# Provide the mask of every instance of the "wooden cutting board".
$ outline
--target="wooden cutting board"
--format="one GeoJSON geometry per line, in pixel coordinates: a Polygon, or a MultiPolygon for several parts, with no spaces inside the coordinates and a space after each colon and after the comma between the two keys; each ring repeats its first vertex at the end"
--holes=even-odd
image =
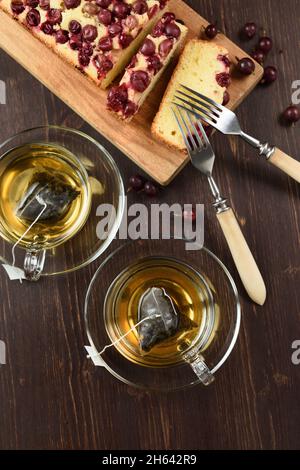
{"type": "MultiPolygon", "coordinates": [[[[100,133],[113,143],[126,155],[154,179],[162,185],[167,185],[183,167],[188,161],[187,155],[170,149],[152,138],[150,130],[151,123],[156,112],[175,63],[174,61],[164,75],[160,82],[147,99],[139,113],[128,125],[119,121],[110,113],[106,111],[106,93],[86,78],[77,70],[65,62],[37,39],[28,31],[0,9],[0,47],[19,63],[100,133]]],[[[254,88],[261,79],[263,72],[262,66],[257,65],[255,73],[246,78],[234,77],[229,90],[231,98],[230,105],[231,109],[236,108],[254,88]]],[[[189,38],[198,37],[203,27],[209,23],[181,0],[170,0],[170,8],[189,28],[189,38]]],[[[229,49],[230,57],[234,62],[236,57],[243,57],[248,56],[240,48],[220,33],[215,41],[229,49]]]]}

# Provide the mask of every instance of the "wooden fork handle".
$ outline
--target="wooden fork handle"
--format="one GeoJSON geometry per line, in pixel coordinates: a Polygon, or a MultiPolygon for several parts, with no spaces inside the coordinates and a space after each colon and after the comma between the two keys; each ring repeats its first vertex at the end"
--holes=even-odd
{"type": "Polygon", "coordinates": [[[233,258],[243,284],[250,298],[259,305],[264,305],[266,298],[266,289],[264,281],[254,258],[246,241],[233,211],[230,207],[229,209],[221,213],[217,213],[217,217],[233,258]]]}
{"type": "Polygon", "coordinates": [[[291,177],[299,183],[300,183],[300,162],[294,159],[283,152],[277,148],[276,147],[274,152],[271,156],[268,161],[291,177]]]}

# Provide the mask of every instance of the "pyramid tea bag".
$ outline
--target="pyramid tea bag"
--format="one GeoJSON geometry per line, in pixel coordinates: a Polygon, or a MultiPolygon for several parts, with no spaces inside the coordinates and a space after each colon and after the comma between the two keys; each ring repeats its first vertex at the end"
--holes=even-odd
{"type": "Polygon", "coordinates": [[[148,353],[155,345],[176,334],[179,328],[179,316],[171,299],[163,288],[154,287],[147,290],[140,300],[138,316],[139,321],[146,320],[139,326],[140,346],[141,350],[148,353]]]}
{"type": "Polygon", "coordinates": [[[51,219],[52,220],[57,220],[64,216],[73,200],[75,200],[79,193],[63,180],[58,174],[50,175],[45,172],[38,172],[33,176],[23,197],[19,202],[16,212],[17,216],[26,220],[32,223],[38,216],[40,221],[51,219]],[[45,205],[45,209],[41,214],[41,208],[45,205]]]}

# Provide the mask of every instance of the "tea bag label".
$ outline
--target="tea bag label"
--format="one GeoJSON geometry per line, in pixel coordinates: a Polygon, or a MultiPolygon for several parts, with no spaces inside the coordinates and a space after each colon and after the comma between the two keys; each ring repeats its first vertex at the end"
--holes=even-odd
{"type": "Polygon", "coordinates": [[[101,356],[95,349],[94,347],[90,346],[84,346],[88,354],[88,357],[91,359],[95,366],[105,367],[106,365],[101,356]]]}
{"type": "Polygon", "coordinates": [[[8,275],[9,279],[12,280],[19,280],[21,281],[26,279],[25,276],[25,274],[23,270],[14,266],[6,264],[2,264],[3,267],[8,275]]]}

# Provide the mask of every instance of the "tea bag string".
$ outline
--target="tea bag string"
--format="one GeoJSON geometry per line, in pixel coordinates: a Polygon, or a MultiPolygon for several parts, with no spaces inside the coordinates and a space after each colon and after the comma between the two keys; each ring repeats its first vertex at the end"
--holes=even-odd
{"type": "Polygon", "coordinates": [[[113,346],[114,346],[120,342],[126,337],[135,329],[144,322],[150,319],[155,318],[161,318],[162,316],[161,314],[157,314],[155,315],[146,317],[135,324],[123,335],[119,338],[111,343],[107,345],[98,353],[94,355],[87,355],[87,358],[93,358],[101,356],[107,349],[113,346]]]}
{"type": "Polygon", "coordinates": [[[32,202],[34,198],[36,198],[40,205],[43,206],[40,212],[34,220],[22,235],[13,246],[12,249],[12,265],[14,268],[15,264],[15,249],[18,245],[32,228],[38,221],[46,209],[47,205],[44,200],[37,195],[35,195],[22,211],[21,214],[25,211],[26,207],[32,202]]]}

